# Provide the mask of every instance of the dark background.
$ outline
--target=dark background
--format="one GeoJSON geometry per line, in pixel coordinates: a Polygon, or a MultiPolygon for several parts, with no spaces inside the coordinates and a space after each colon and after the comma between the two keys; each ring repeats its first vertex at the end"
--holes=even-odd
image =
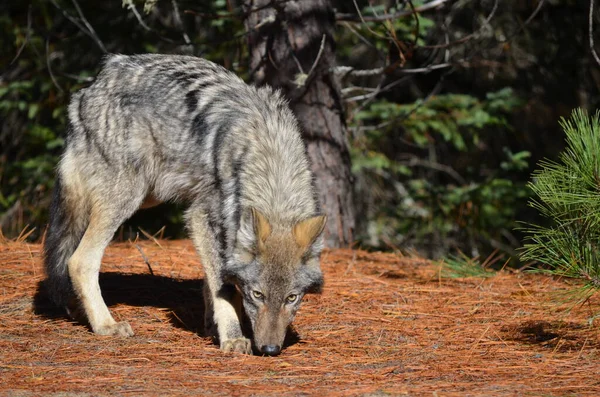
{"type": "MultiPolygon", "coordinates": [[[[420,13],[392,18],[385,16],[425,6],[434,1],[357,1],[363,22],[352,0],[332,1],[336,11],[335,52],[337,65],[369,70],[385,69],[366,77],[337,74],[342,92],[352,158],[357,219],[356,246],[380,249],[416,250],[424,256],[441,257],[459,250],[467,255],[486,257],[494,252],[513,258],[522,238],[517,222],[541,221],[528,206],[530,173],[542,158],[556,159],[563,146],[564,135],[557,122],[578,106],[594,113],[599,101],[600,70],[591,54],[588,35],[589,3],[575,0],[533,1],[449,1],[420,13]]],[[[104,53],[182,53],[203,56],[232,70],[249,81],[249,56],[244,9],[251,1],[157,1],[146,14],[144,1],[131,1],[139,17],[120,1],[5,1],[0,4],[0,217],[3,234],[11,238],[35,227],[29,239],[40,239],[44,232],[56,164],[64,142],[66,108],[70,93],[89,84],[104,53]]],[[[185,237],[180,207],[169,204],[137,213],[117,234],[118,239],[131,239],[144,232],[171,238],[185,237]]],[[[286,0],[272,2],[275,7],[286,0]]]]}

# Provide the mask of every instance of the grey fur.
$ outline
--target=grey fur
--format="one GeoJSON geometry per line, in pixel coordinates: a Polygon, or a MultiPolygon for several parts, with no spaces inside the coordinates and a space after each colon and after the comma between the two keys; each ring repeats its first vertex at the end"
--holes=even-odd
{"type": "Polygon", "coordinates": [[[186,56],[157,55],[107,56],[95,83],[73,95],[69,108],[70,130],[65,151],[60,161],[48,236],[45,243],[47,275],[54,300],[63,307],[76,295],[93,331],[99,334],[133,335],[128,323],[115,323],[101,297],[98,276],[102,255],[117,228],[139,208],[167,201],[189,202],[186,221],[206,273],[207,326],[214,326],[223,350],[250,353],[250,343],[240,327],[241,302],[252,324],[255,348],[268,354],[275,352],[262,346],[279,347],[304,293],[318,291],[322,283],[319,258],[322,247],[321,231],[326,218],[320,215],[307,158],[296,120],[279,93],[267,87],[258,88],[246,85],[242,80],[222,67],[203,59],[186,56]],[[265,296],[259,302],[255,297],[257,290],[265,296]],[[289,295],[298,295],[298,300],[290,302],[289,295]]]}

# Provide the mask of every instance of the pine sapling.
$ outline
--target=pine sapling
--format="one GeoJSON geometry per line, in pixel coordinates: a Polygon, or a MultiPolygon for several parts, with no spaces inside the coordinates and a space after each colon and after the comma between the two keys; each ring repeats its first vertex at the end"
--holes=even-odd
{"type": "Polygon", "coordinates": [[[582,281],[568,296],[569,301],[584,302],[600,289],[600,111],[591,118],[584,110],[576,109],[569,120],[562,119],[560,123],[566,134],[566,149],[560,154],[558,162],[547,160],[540,162],[540,169],[534,172],[529,186],[535,195],[530,205],[551,221],[551,227],[529,224],[524,228],[527,234],[521,258],[526,261],[538,261],[545,267],[541,271],[549,274],[582,281]]]}

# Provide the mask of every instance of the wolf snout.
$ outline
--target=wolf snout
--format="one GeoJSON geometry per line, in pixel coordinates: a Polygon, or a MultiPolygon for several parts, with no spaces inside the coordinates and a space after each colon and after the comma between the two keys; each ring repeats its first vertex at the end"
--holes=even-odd
{"type": "Polygon", "coordinates": [[[279,354],[281,351],[281,346],[277,345],[264,345],[260,347],[260,352],[265,355],[271,356],[275,356],[279,354]]]}

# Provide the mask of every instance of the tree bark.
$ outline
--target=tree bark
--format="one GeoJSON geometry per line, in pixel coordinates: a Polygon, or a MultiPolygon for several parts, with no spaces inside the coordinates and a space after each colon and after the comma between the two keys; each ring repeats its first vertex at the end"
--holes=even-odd
{"type": "Polygon", "coordinates": [[[335,63],[333,30],[335,25],[335,16],[330,0],[244,0],[250,57],[250,77],[256,85],[268,84],[282,90],[285,94],[300,123],[315,176],[323,212],[329,217],[325,232],[325,240],[328,247],[346,246],[353,241],[355,225],[351,167],[344,113],[338,84],[331,70],[335,63]]]}

